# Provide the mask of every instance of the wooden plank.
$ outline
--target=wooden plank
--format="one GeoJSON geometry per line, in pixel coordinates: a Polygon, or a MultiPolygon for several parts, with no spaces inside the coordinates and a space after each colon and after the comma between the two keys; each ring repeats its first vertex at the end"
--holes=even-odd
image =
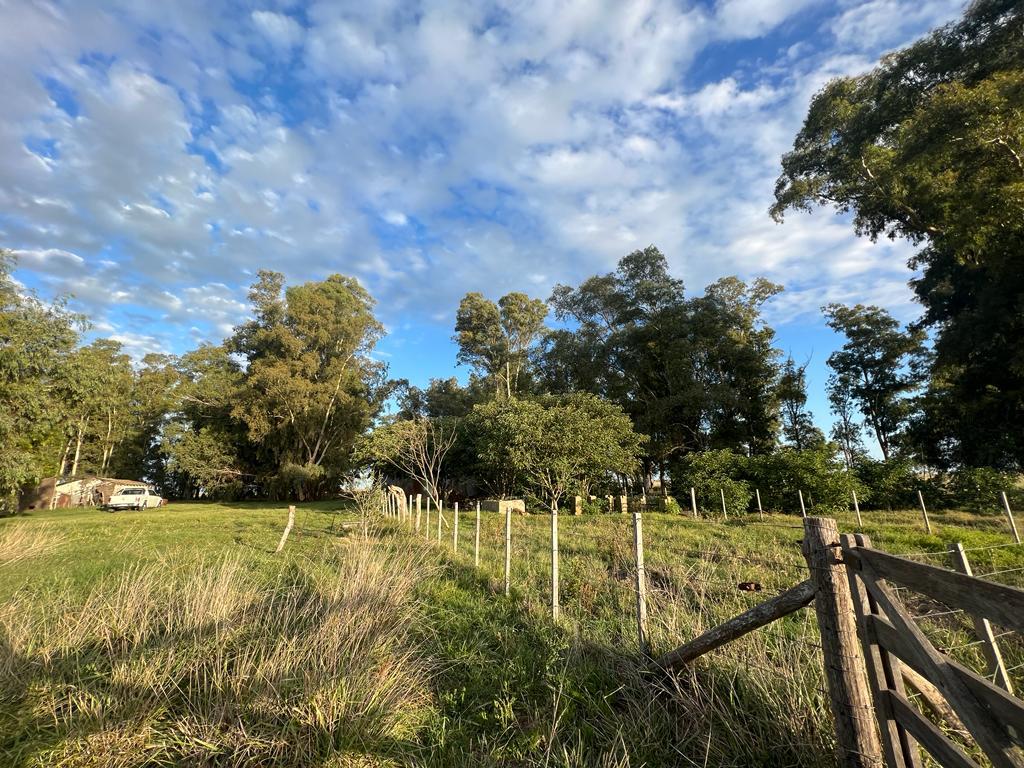
{"type": "MultiPolygon", "coordinates": [[[[953,669],[948,658],[939,653],[894,597],[889,588],[872,569],[862,561],[861,576],[866,586],[880,606],[903,646],[917,661],[916,669],[937,686],[972,734],[996,768],[1024,768],[1024,754],[1013,745],[1006,730],[971,691],[963,680],[953,669]]],[[[872,616],[876,632],[883,622],[876,616],[872,616]]],[[[910,661],[892,645],[883,643],[905,660],[910,661]]]]}
{"type": "Polygon", "coordinates": [[[1024,633],[1024,590],[969,576],[946,569],[923,563],[916,562],[877,550],[858,547],[850,550],[849,555],[860,560],[877,574],[877,578],[889,580],[931,597],[950,606],[981,615],[997,624],[1024,633]]]}
{"type": "MultiPolygon", "coordinates": [[[[1024,703],[968,668],[948,658],[944,661],[948,667],[966,687],[985,709],[989,717],[1011,726],[1020,734],[1024,734],[1024,703]]],[[[912,642],[899,633],[892,623],[879,616],[868,617],[868,623],[881,644],[898,656],[909,666],[933,683],[926,670],[927,665],[912,642]]]]}
{"type": "Polygon", "coordinates": [[[897,721],[910,732],[925,749],[945,768],[978,768],[977,764],[972,760],[955,744],[944,735],[941,730],[915,710],[908,700],[891,691],[886,691],[882,694],[889,700],[889,705],[895,713],[897,721]]]}
{"type": "MultiPolygon", "coordinates": [[[[989,677],[1008,692],[1013,694],[1013,687],[1005,666],[1000,649],[997,643],[989,620],[971,613],[976,635],[982,644],[982,649],[988,664],[989,677]]],[[[966,553],[961,543],[956,542],[948,547],[955,569],[968,576],[974,576],[966,553]]]]}
{"type": "Polygon", "coordinates": [[[835,520],[821,517],[806,517],[804,521],[802,551],[811,573],[811,580],[815,587],[815,610],[817,617],[832,712],[834,717],[840,764],[852,767],[877,766],[882,760],[882,748],[875,726],[871,694],[857,630],[856,615],[845,566],[838,556],[839,536],[835,520]]]}
{"type": "MultiPolygon", "coordinates": [[[[853,569],[847,566],[846,570],[858,624],[858,632],[863,650],[868,681],[875,707],[875,711],[886,765],[892,768],[917,768],[920,763],[917,747],[913,739],[898,722],[888,700],[881,694],[890,690],[903,695],[903,669],[899,660],[878,643],[877,639],[867,626],[864,618],[877,612],[877,606],[853,569]]],[[[857,545],[870,547],[870,540],[867,536],[846,534],[840,538],[844,550],[857,545]]]]}
{"type": "Polygon", "coordinates": [[[780,595],[762,603],[699,636],[693,640],[658,658],[656,662],[660,667],[672,670],[680,668],[702,655],[808,605],[814,600],[815,588],[811,581],[807,580],[791,588],[780,595]]]}

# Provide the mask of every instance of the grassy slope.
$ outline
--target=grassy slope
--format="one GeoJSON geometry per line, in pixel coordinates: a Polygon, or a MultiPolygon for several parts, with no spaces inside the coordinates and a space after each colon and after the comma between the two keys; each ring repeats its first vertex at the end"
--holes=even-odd
{"type": "MultiPolygon", "coordinates": [[[[56,511],[0,522],[0,622],[13,650],[0,705],[0,762],[6,765],[281,764],[830,765],[831,735],[812,612],[804,611],[708,656],[673,684],[651,679],[637,663],[629,520],[618,515],[561,518],[562,623],[555,629],[547,617],[550,545],[547,517],[514,518],[513,601],[502,596],[502,520],[483,514],[481,570],[472,566],[472,516],[463,514],[460,550],[454,558],[449,527],[440,545],[381,527],[367,545],[340,524],[354,517],[333,504],[303,506],[283,558],[272,555],[286,515],[280,506],[179,504],[161,510],[112,514],[89,510],[56,511]],[[110,637],[110,618],[141,602],[156,603],[110,637]],[[22,561],[4,561],[3,541],[22,534],[22,561]],[[338,604],[352,617],[368,604],[374,610],[342,627],[330,624],[338,604]],[[211,589],[195,572],[226,572],[230,587],[211,589]],[[195,592],[211,596],[179,617],[176,605],[195,592]],[[222,603],[232,607],[211,638],[205,628],[222,603]],[[140,581],[157,583],[136,601],[124,585],[140,581]],[[127,696],[109,684],[127,677],[135,685],[127,696]],[[248,673],[237,660],[260,656],[248,673]],[[290,657],[305,659],[297,675],[290,657]],[[204,667],[206,656],[228,661],[204,667]]],[[[647,514],[645,521],[653,651],[661,652],[803,578],[798,518],[771,515],[765,525],[752,520],[723,523],[647,514]],[[739,592],[741,580],[761,583],[761,593],[739,592]]],[[[934,515],[935,536],[925,536],[917,513],[867,514],[865,528],[877,546],[896,553],[942,551],[946,542],[961,539],[969,548],[1005,544],[1009,539],[1001,518],[934,515]]],[[[977,573],[1024,566],[1020,547],[972,552],[977,573]]],[[[931,629],[951,646],[970,639],[950,621],[931,629]]],[[[1019,643],[1005,648],[1010,666],[1024,661],[1019,643]]],[[[982,664],[974,645],[960,657],[982,664]]],[[[999,578],[1021,584],[1018,571],[999,578]]]]}

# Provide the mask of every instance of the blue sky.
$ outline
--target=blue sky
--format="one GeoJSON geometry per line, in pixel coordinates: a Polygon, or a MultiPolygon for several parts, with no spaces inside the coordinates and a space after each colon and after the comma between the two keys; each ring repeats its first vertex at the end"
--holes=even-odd
{"type": "Polygon", "coordinates": [[[512,289],[547,298],[552,285],[611,270],[621,255],[655,243],[693,294],[721,275],[765,276],[787,287],[767,308],[783,349],[810,365],[811,404],[821,424],[829,422],[823,392],[826,359],[836,343],[817,311],[827,301],[879,303],[907,321],[918,314],[906,286],[909,245],[857,239],[847,220],[823,210],[775,224],[767,215],[780,154],[790,147],[812,94],[831,77],[865,71],[883,54],[960,15],[962,2],[946,0],[722,0],[411,2],[57,2],[7,0],[0,9],[0,244],[19,254],[18,280],[46,296],[67,293],[95,322],[93,333],[120,339],[136,357],[148,351],[182,352],[203,340],[220,340],[246,313],[245,292],[258,268],[280,269],[294,283],[340,272],[357,276],[372,292],[389,333],[377,352],[394,374],[418,383],[457,372],[450,336],[459,297],[475,289],[495,299],[512,289]]]}

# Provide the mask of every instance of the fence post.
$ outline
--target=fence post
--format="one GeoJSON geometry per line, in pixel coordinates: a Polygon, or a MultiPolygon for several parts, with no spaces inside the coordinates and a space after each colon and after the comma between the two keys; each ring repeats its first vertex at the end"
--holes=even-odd
{"type": "Polygon", "coordinates": [[[810,577],[816,588],[815,609],[819,626],[826,675],[842,765],[857,768],[875,767],[883,764],[880,743],[875,726],[874,711],[861,646],[858,638],[856,617],[845,566],[839,556],[839,537],[835,519],[808,517],[804,519],[804,534],[802,550],[810,571],[810,577]]]}
{"type": "Polygon", "coordinates": [[[426,503],[426,517],[425,521],[424,532],[425,538],[429,539],[430,535],[431,526],[430,521],[431,499],[428,495],[426,503]]]}
{"type": "Polygon", "coordinates": [[[455,501],[453,515],[454,515],[453,528],[453,552],[457,553],[458,549],[459,529],[459,503],[455,501]]]}
{"type": "Polygon", "coordinates": [[[406,520],[411,523],[412,518],[413,500],[413,495],[409,493],[406,514],[406,520]]]}
{"type": "Polygon", "coordinates": [[[557,622],[559,618],[560,607],[559,592],[559,553],[558,530],[558,509],[557,503],[552,506],[551,515],[551,541],[552,575],[552,589],[551,600],[552,620],[557,622]]]}
{"type": "Polygon", "coordinates": [[[288,516],[287,523],[282,536],[274,553],[279,553],[281,552],[294,525],[295,519],[295,506],[291,505],[288,508],[288,516]]]}
{"type": "Polygon", "coordinates": [[[802,490],[798,489],[798,493],[801,511],[802,518],[807,518],[807,515],[804,500],[802,493],[802,490]]]}
{"type": "Polygon", "coordinates": [[[917,493],[922,513],[926,531],[928,534],[932,534],[932,530],[929,519],[923,496],[919,489],[917,493]]]}
{"type": "Polygon", "coordinates": [[[642,654],[649,654],[647,635],[647,615],[646,594],[647,588],[644,558],[642,527],[642,514],[636,510],[633,515],[634,542],[636,565],[636,593],[637,615],[639,647],[642,654]]]}
{"type": "Polygon", "coordinates": [[[720,492],[722,505],[723,515],[726,521],[728,520],[727,507],[723,488],[720,488],[720,492]]]}
{"type": "Polygon", "coordinates": [[[416,510],[415,523],[415,533],[419,533],[421,525],[421,506],[422,494],[417,494],[415,498],[415,506],[416,510]]]}
{"type": "Polygon", "coordinates": [[[862,528],[863,526],[859,504],[857,496],[855,489],[851,489],[852,497],[858,523],[858,527],[862,528]]]}
{"type": "Polygon", "coordinates": [[[474,563],[475,567],[479,567],[479,555],[480,533],[480,504],[478,501],[476,504],[475,529],[474,552],[474,563]]]}
{"type": "Polygon", "coordinates": [[[442,538],[443,505],[443,500],[439,499],[438,504],[437,538],[438,543],[440,543],[442,538]]]}
{"type": "Polygon", "coordinates": [[[759,489],[755,489],[755,492],[758,510],[760,520],[763,520],[763,513],[762,504],[759,492],[759,489]]]}
{"type": "MultiPolygon", "coordinates": [[[[996,642],[989,620],[972,614],[972,619],[977,637],[981,642],[982,648],[989,666],[989,675],[992,680],[1005,689],[1008,693],[1013,694],[1013,688],[1005,667],[1001,652],[996,642]]],[[[974,575],[964,548],[959,541],[949,545],[948,549],[955,568],[959,571],[969,576],[974,575]]]]}
{"type": "Polygon", "coordinates": [[[691,486],[691,504],[693,517],[697,519],[698,515],[697,506],[695,492],[695,488],[691,486]]]}
{"type": "Polygon", "coordinates": [[[510,579],[511,557],[511,505],[506,505],[505,536],[505,582],[504,587],[506,596],[510,595],[510,579]]]}
{"type": "Polygon", "coordinates": [[[1017,544],[1021,544],[1021,539],[1017,529],[1011,508],[1009,504],[1006,492],[1002,490],[1001,497],[1012,533],[1017,544]]]}

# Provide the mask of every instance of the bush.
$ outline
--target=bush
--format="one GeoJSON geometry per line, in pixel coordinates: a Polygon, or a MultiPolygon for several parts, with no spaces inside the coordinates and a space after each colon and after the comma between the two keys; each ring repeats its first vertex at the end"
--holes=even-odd
{"type": "Polygon", "coordinates": [[[692,486],[697,490],[698,508],[708,514],[721,514],[721,498],[720,491],[724,492],[727,509],[735,514],[748,511],[752,497],[752,492],[748,483],[740,479],[746,468],[747,458],[727,450],[716,450],[688,454],[673,464],[671,468],[671,477],[676,494],[684,499],[692,486]]]}
{"type": "Polygon", "coordinates": [[[1020,480],[1020,476],[986,467],[963,467],[951,474],[948,487],[950,502],[955,506],[975,511],[1001,511],[1002,507],[1000,493],[1005,491],[1009,497],[1020,496],[1017,486],[1020,480]]]}
{"type": "MultiPolygon", "coordinates": [[[[862,457],[855,467],[855,473],[862,486],[870,490],[870,496],[861,500],[864,507],[875,509],[895,509],[917,507],[917,491],[922,490],[922,480],[915,471],[911,460],[906,458],[892,458],[888,460],[880,460],[862,457]]],[[[935,496],[933,489],[929,489],[929,497],[935,496]]]]}
{"type": "Polygon", "coordinates": [[[748,476],[760,493],[764,510],[799,513],[799,492],[803,493],[805,505],[810,513],[830,515],[848,510],[852,503],[851,491],[856,490],[860,501],[868,495],[855,476],[846,471],[830,447],[822,447],[803,450],[783,448],[774,453],[751,458],[748,463],[748,476]]]}

